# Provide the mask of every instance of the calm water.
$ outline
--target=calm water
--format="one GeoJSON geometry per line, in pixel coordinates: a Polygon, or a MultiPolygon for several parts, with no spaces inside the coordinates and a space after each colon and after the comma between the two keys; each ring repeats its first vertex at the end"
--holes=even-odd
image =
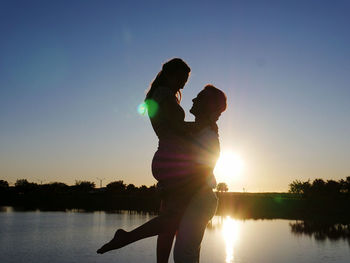
{"type": "MultiPolygon", "coordinates": [[[[95,253],[97,248],[112,237],[115,229],[120,227],[130,230],[153,217],[147,214],[130,213],[126,212],[109,214],[104,212],[82,213],[76,212],[41,212],[37,211],[23,212],[14,211],[10,208],[3,208],[0,213],[0,262],[34,262],[38,263],[45,262],[55,263],[70,262],[141,262],[146,263],[155,261],[155,252],[156,238],[151,238],[143,240],[116,251],[101,255],[95,253]]],[[[350,262],[350,239],[349,226],[338,225],[333,227],[305,224],[300,221],[278,220],[238,220],[231,217],[215,217],[207,228],[202,245],[201,262],[205,263],[228,262],[243,263],[306,262],[332,262],[341,263],[350,262]]]]}

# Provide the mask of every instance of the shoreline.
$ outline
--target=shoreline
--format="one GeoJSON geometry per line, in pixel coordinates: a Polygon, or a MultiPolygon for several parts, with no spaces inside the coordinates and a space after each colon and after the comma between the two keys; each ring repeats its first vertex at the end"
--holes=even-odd
{"type": "MultiPolygon", "coordinates": [[[[288,193],[249,193],[229,192],[223,193],[217,192],[218,200],[218,207],[216,215],[232,215],[236,218],[241,219],[266,219],[317,220],[346,222],[350,222],[350,199],[348,195],[332,197],[317,196],[319,197],[306,198],[301,195],[288,193]]],[[[86,212],[103,211],[111,213],[121,211],[128,211],[132,212],[157,214],[160,203],[160,196],[155,192],[132,194],[116,194],[98,193],[94,193],[14,193],[6,195],[2,194],[0,200],[0,206],[7,206],[12,207],[16,210],[21,211],[37,210],[42,211],[63,211],[68,212],[77,211],[86,212]]]]}

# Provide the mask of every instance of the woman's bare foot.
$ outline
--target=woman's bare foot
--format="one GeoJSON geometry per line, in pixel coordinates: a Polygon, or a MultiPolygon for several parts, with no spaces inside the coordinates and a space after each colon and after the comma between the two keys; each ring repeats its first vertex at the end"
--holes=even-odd
{"type": "Polygon", "coordinates": [[[102,254],[111,250],[117,249],[122,247],[125,246],[131,242],[128,239],[128,232],[122,229],[118,229],[115,233],[115,234],[112,240],[104,245],[99,249],[98,248],[97,253],[102,254]]]}

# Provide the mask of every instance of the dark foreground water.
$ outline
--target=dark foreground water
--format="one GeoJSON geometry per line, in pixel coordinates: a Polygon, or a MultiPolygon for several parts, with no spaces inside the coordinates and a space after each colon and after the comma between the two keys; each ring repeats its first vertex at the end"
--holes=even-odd
{"type": "MultiPolygon", "coordinates": [[[[48,262],[52,263],[77,262],[123,262],[121,263],[136,262],[148,263],[155,262],[155,253],[156,237],[143,240],[116,251],[101,255],[95,253],[97,248],[112,237],[115,229],[121,227],[129,230],[152,218],[153,215],[127,212],[117,213],[93,212],[89,213],[75,212],[44,212],[34,211],[24,212],[14,211],[9,207],[0,209],[0,263],[15,262],[48,262]]],[[[206,263],[227,262],[244,263],[305,262],[332,262],[341,263],[350,262],[350,234],[348,225],[331,225],[298,221],[282,220],[239,220],[229,216],[225,217],[215,217],[208,226],[202,245],[201,262],[206,263]]],[[[173,262],[172,257],[169,262],[173,262]]]]}

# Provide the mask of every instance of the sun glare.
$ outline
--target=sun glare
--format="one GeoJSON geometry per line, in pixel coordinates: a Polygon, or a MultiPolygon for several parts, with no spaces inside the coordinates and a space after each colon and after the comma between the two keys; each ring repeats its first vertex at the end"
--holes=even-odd
{"type": "Polygon", "coordinates": [[[224,220],[222,229],[222,233],[225,241],[226,249],[226,263],[232,263],[234,260],[234,248],[239,239],[239,226],[238,222],[230,217],[227,216],[224,220]]]}
{"type": "Polygon", "coordinates": [[[214,170],[214,172],[217,182],[224,182],[228,184],[229,185],[236,179],[241,176],[244,166],[244,162],[240,155],[230,151],[225,151],[220,154],[220,155],[219,159],[214,170]]]}

